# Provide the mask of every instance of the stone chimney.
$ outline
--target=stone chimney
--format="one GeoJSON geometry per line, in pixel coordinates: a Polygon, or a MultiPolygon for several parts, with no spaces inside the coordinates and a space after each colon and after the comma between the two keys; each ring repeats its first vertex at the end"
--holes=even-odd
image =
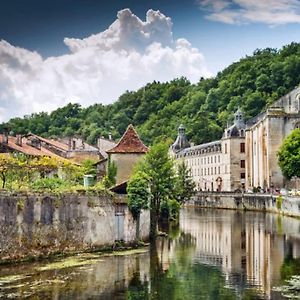
{"type": "Polygon", "coordinates": [[[16,137],[16,143],[17,145],[22,147],[22,135],[21,134],[17,134],[16,137]]]}
{"type": "Polygon", "coordinates": [[[109,140],[112,140],[112,135],[113,134],[109,133],[109,140]]]}
{"type": "Polygon", "coordinates": [[[8,143],[8,129],[4,129],[3,132],[3,136],[2,134],[3,140],[2,138],[2,143],[7,145],[8,143]]]}

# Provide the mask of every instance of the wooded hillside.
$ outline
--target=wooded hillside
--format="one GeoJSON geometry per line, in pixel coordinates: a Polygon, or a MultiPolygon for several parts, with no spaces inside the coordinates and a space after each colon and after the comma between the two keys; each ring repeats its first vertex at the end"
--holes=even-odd
{"type": "Polygon", "coordinates": [[[144,142],[148,145],[163,138],[175,138],[179,124],[183,123],[186,127],[189,139],[198,144],[220,138],[227,121],[239,105],[243,111],[247,119],[256,115],[268,105],[297,86],[300,81],[300,43],[293,43],[278,50],[269,48],[262,50],[256,50],[253,54],[242,59],[238,62],[232,64],[214,78],[206,79],[201,78],[197,84],[192,84],[184,78],[176,79],[166,83],[153,82],[136,91],[128,91],[121,95],[117,101],[110,105],[95,104],[84,109],[78,104],[69,104],[50,113],[37,113],[21,118],[13,118],[9,122],[0,125],[1,129],[7,127],[11,132],[24,134],[30,132],[47,137],[79,135],[85,138],[88,143],[95,143],[99,136],[107,136],[110,131],[115,139],[119,138],[130,122],[136,126],[144,142]]]}

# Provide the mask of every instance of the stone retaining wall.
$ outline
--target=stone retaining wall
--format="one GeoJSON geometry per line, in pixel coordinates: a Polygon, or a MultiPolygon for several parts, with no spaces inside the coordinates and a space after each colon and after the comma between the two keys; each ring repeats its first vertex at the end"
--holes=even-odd
{"type": "Polygon", "coordinates": [[[295,217],[300,217],[300,197],[281,196],[281,197],[269,194],[246,194],[240,193],[220,192],[198,192],[193,199],[188,203],[197,205],[208,208],[233,209],[241,209],[279,213],[295,217]]]}
{"type": "MultiPolygon", "coordinates": [[[[48,255],[57,252],[74,252],[98,249],[114,245],[117,239],[129,244],[135,240],[136,232],[136,223],[128,209],[127,205],[121,202],[117,204],[114,198],[108,194],[104,196],[69,194],[63,196],[47,195],[29,195],[18,193],[0,193],[0,261],[15,259],[20,259],[32,256],[48,255]]],[[[150,218],[149,211],[143,211],[140,218],[140,238],[144,240],[148,240],[150,218]]]]}

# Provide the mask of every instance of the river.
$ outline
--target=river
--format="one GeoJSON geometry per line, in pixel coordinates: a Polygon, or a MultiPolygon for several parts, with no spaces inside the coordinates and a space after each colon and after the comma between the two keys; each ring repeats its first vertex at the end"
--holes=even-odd
{"type": "Polygon", "coordinates": [[[161,299],[266,299],[285,299],[285,293],[299,298],[299,293],[275,288],[279,286],[286,285],[285,281],[296,275],[300,276],[300,220],[272,214],[191,208],[185,208],[181,210],[179,225],[174,225],[167,229],[168,235],[157,240],[156,245],[136,251],[111,254],[82,254],[71,257],[24,264],[0,266],[0,299],[161,299]]]}

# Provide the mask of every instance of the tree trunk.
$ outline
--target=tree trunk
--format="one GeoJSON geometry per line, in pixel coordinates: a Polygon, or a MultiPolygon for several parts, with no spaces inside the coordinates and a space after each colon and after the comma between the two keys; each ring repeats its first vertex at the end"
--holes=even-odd
{"type": "Polygon", "coordinates": [[[150,232],[149,236],[151,241],[155,240],[155,239],[157,235],[157,228],[158,218],[155,207],[151,207],[150,214],[150,232]]]}

